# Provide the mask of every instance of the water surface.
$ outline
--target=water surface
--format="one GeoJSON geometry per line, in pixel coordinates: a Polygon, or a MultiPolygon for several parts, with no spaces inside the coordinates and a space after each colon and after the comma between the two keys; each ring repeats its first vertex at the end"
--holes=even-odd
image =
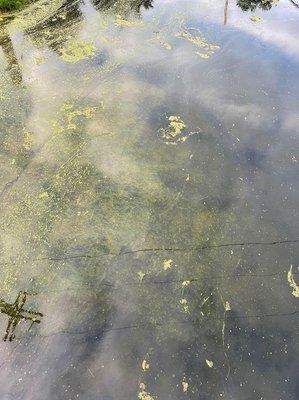
{"type": "Polygon", "coordinates": [[[298,273],[298,210],[299,8],[291,1],[202,1],[182,0],[56,1],[39,0],[23,12],[0,21],[0,127],[0,201],[1,331],[5,340],[0,343],[0,399],[167,400],[195,399],[256,400],[294,400],[299,397],[298,374],[298,273]]]}

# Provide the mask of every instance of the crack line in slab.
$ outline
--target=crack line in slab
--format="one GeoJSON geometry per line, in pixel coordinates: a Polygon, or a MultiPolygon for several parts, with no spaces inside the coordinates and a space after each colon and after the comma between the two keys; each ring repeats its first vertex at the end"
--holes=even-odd
{"type": "MultiPolygon", "coordinates": [[[[110,287],[116,289],[121,289],[122,287],[131,286],[157,285],[164,285],[180,283],[180,284],[188,280],[191,283],[203,280],[205,280],[201,278],[184,278],[184,279],[157,281],[149,281],[131,282],[113,283],[106,281],[102,281],[94,285],[84,285],[76,287],[62,288],[64,289],[43,290],[39,291],[36,295],[50,293],[55,293],[73,291],[91,291],[95,292],[99,286],[105,286],[110,287]]],[[[258,278],[263,278],[280,276],[284,276],[287,272],[285,271],[269,274],[240,274],[220,275],[216,275],[212,277],[209,277],[209,281],[216,279],[229,278],[247,277],[258,278]]],[[[299,274],[295,272],[294,274],[299,274]]]]}
{"type": "MultiPolygon", "coordinates": [[[[169,321],[165,323],[141,324],[135,324],[108,328],[96,331],[72,331],[64,330],[55,332],[51,332],[47,334],[37,334],[33,337],[47,338],[53,336],[66,334],[71,335],[88,335],[88,334],[101,336],[102,339],[103,334],[114,331],[123,331],[132,329],[145,328],[150,328],[169,325],[169,321]]],[[[226,321],[231,320],[246,319],[255,318],[259,319],[263,318],[284,317],[293,316],[299,313],[299,309],[289,313],[277,313],[254,315],[241,315],[237,316],[229,315],[226,317],[226,321]]],[[[191,320],[171,321],[178,324],[191,325],[195,325],[197,322],[191,320]]],[[[215,320],[219,321],[223,321],[223,317],[218,318],[214,317],[202,317],[206,321],[211,321],[215,320]]],[[[19,338],[25,338],[25,335],[19,338]]]]}
{"type": "Polygon", "coordinates": [[[106,256],[120,256],[139,253],[146,252],[160,252],[165,251],[190,252],[201,251],[201,250],[221,248],[228,247],[253,246],[270,246],[282,244],[291,244],[298,243],[298,239],[293,240],[286,240],[267,242],[251,242],[233,243],[229,243],[212,245],[208,245],[200,247],[172,248],[173,247],[157,248],[147,248],[127,251],[116,253],[108,252],[110,253],[103,253],[99,255],[84,254],[72,255],[67,255],[60,257],[39,257],[32,260],[33,261],[45,260],[56,261],[61,261],[73,259],[88,258],[90,259],[103,257],[106,256]]]}

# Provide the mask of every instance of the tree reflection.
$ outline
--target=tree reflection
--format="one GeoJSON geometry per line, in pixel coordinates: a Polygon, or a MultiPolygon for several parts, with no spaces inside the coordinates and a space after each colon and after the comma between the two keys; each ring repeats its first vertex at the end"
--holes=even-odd
{"type": "Polygon", "coordinates": [[[75,24],[79,23],[83,18],[80,7],[80,2],[76,1],[70,2],[66,0],[57,10],[54,16],[52,15],[47,18],[26,31],[29,36],[34,39],[37,44],[46,45],[56,52],[63,46],[71,32],[75,24]]]}
{"type": "Polygon", "coordinates": [[[264,10],[270,10],[273,5],[277,3],[277,0],[237,0],[237,5],[244,11],[253,11],[257,8],[260,8],[264,10]]]}
{"type": "Polygon", "coordinates": [[[290,0],[290,1],[295,7],[299,9],[299,3],[297,3],[293,0],[290,0]]]}
{"type": "Polygon", "coordinates": [[[127,1],[121,0],[94,0],[93,3],[96,8],[101,11],[106,11],[114,9],[114,8],[120,12],[125,9],[137,14],[141,13],[142,8],[148,9],[152,7],[153,7],[153,0],[131,0],[127,1]]]}
{"type": "MultiPolygon", "coordinates": [[[[74,26],[83,20],[83,15],[81,9],[81,1],[71,1],[66,0],[57,10],[54,16],[52,15],[46,19],[35,25],[31,28],[27,29],[26,34],[28,34],[37,44],[46,45],[56,52],[60,52],[65,43],[73,33],[74,26]]],[[[108,12],[115,15],[128,16],[132,14],[140,16],[142,8],[147,9],[153,6],[153,0],[93,0],[92,3],[96,10],[100,12],[108,12]]]]}
{"type": "Polygon", "coordinates": [[[11,78],[12,82],[16,84],[20,84],[22,81],[22,72],[20,67],[19,62],[15,53],[12,41],[7,31],[5,26],[1,26],[0,31],[0,45],[4,54],[6,60],[8,64],[8,68],[7,69],[11,78]]]}
{"type": "Polygon", "coordinates": [[[227,23],[228,17],[228,9],[229,1],[227,0],[225,0],[224,7],[224,25],[228,24],[227,23]]]}

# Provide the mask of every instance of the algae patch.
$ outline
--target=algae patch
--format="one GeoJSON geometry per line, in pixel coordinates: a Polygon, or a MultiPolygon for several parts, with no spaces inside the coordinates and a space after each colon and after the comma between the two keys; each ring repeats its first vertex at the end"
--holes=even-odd
{"type": "Polygon", "coordinates": [[[142,370],[144,371],[148,370],[150,366],[146,359],[145,358],[142,362],[142,370]]]}
{"type": "Polygon", "coordinates": [[[66,127],[58,126],[59,133],[65,130],[73,130],[77,129],[77,122],[79,117],[83,117],[87,119],[89,119],[93,117],[98,107],[86,107],[78,109],[75,109],[75,105],[70,102],[66,102],[61,106],[61,110],[65,116],[66,120],[66,127]]]}
{"type": "Polygon", "coordinates": [[[170,116],[168,119],[169,123],[167,128],[162,128],[160,131],[161,137],[166,140],[166,144],[167,143],[175,144],[180,141],[184,141],[186,136],[182,135],[187,127],[185,123],[181,118],[180,116],[170,116]]]}
{"type": "Polygon", "coordinates": [[[146,390],[146,385],[144,383],[140,383],[140,387],[139,385],[140,390],[138,394],[138,399],[141,400],[154,400],[154,398],[147,392],[146,392],[145,388],[146,390]]]}
{"type": "Polygon", "coordinates": [[[141,271],[140,270],[137,274],[139,278],[140,282],[142,282],[144,277],[147,275],[143,272],[141,271]]]}
{"type": "Polygon", "coordinates": [[[189,385],[188,382],[187,383],[184,379],[182,382],[182,389],[183,393],[187,393],[189,385]]]}
{"type": "Polygon", "coordinates": [[[212,368],[214,365],[213,361],[206,359],[206,363],[209,368],[212,368]]]}
{"type": "Polygon", "coordinates": [[[258,16],[251,16],[250,19],[251,21],[256,23],[260,23],[264,20],[260,17],[258,16]]]}
{"type": "Polygon", "coordinates": [[[116,26],[121,27],[138,27],[143,25],[143,22],[139,20],[129,20],[125,19],[118,15],[115,20],[114,22],[116,26]]]}
{"type": "Polygon", "coordinates": [[[211,56],[221,47],[217,45],[212,43],[209,43],[202,35],[194,36],[187,31],[183,31],[176,35],[178,37],[186,40],[196,47],[198,50],[194,53],[203,59],[207,59],[211,57],[211,56]]]}
{"type": "Polygon", "coordinates": [[[47,191],[44,191],[40,193],[38,197],[40,200],[47,200],[49,197],[49,195],[47,191]]]}
{"type": "Polygon", "coordinates": [[[79,41],[77,41],[72,43],[61,49],[61,58],[65,61],[71,63],[75,63],[80,61],[86,59],[94,57],[96,53],[96,49],[95,45],[91,42],[79,41]]]}
{"type": "Polygon", "coordinates": [[[23,138],[23,145],[24,149],[28,151],[32,148],[33,142],[33,133],[29,131],[25,130],[24,129],[23,138]]]}
{"type": "Polygon", "coordinates": [[[164,260],[163,265],[164,270],[166,270],[171,269],[173,262],[173,260],[169,259],[168,260],[164,260]]]}
{"type": "Polygon", "coordinates": [[[288,272],[287,277],[289,284],[292,289],[292,294],[293,296],[298,298],[299,296],[299,287],[296,283],[294,278],[292,270],[292,266],[291,266],[289,271],[288,272]]]}
{"type": "Polygon", "coordinates": [[[177,144],[185,142],[191,136],[199,132],[188,132],[187,130],[187,126],[180,116],[169,116],[168,119],[168,125],[166,128],[162,128],[158,131],[162,139],[164,139],[165,143],[168,144],[177,145],[177,144]]]}
{"type": "Polygon", "coordinates": [[[42,55],[38,56],[36,56],[34,60],[35,60],[36,65],[38,65],[38,66],[43,64],[44,62],[45,64],[46,58],[42,55]]]}
{"type": "Polygon", "coordinates": [[[180,299],[180,301],[179,301],[182,307],[184,312],[187,313],[189,312],[189,308],[188,304],[187,299],[183,298],[184,299],[180,299]]]}

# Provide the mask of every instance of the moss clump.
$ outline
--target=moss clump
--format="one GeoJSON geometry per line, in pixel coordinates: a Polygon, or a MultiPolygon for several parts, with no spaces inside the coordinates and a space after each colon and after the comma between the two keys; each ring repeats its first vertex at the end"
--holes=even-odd
{"type": "Polygon", "coordinates": [[[9,11],[18,10],[24,7],[31,2],[33,1],[31,0],[0,0],[0,12],[1,10],[5,11],[9,11]]]}

